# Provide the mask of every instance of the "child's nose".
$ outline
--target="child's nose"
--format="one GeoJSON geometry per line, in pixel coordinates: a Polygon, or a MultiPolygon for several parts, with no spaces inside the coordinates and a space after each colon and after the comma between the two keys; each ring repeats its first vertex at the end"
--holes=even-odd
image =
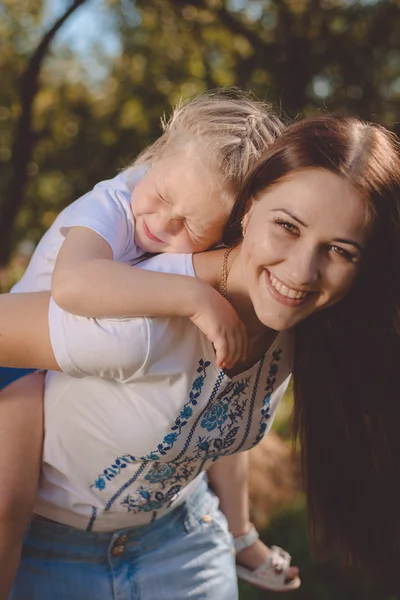
{"type": "Polygon", "coordinates": [[[184,224],[183,219],[177,216],[170,214],[164,214],[160,216],[159,223],[160,229],[170,235],[175,235],[180,232],[184,224]]]}

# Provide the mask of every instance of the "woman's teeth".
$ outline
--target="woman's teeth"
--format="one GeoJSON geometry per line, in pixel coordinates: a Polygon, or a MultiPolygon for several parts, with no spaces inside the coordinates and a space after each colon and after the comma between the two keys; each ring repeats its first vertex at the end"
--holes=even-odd
{"type": "Polygon", "coordinates": [[[288,288],[288,287],[283,284],[270,273],[270,280],[273,287],[282,295],[291,299],[301,299],[305,298],[308,294],[307,292],[303,292],[288,288]]]}

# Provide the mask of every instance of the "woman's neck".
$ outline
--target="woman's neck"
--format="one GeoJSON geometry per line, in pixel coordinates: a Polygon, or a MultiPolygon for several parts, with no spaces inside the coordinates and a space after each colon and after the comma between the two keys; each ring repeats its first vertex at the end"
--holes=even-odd
{"type": "MultiPolygon", "coordinates": [[[[266,347],[276,335],[276,332],[266,327],[261,323],[256,314],[247,289],[243,284],[243,279],[242,268],[240,260],[240,244],[231,250],[227,262],[227,298],[237,312],[247,331],[249,343],[254,347],[266,347]]],[[[216,290],[221,291],[221,285],[223,266],[223,260],[226,249],[218,249],[218,250],[195,254],[193,260],[196,276],[213,286],[216,290]]]]}
{"type": "Polygon", "coordinates": [[[244,280],[240,258],[240,245],[232,249],[228,257],[227,272],[227,298],[235,309],[246,328],[249,344],[256,345],[260,344],[263,348],[271,342],[276,335],[275,331],[267,327],[261,323],[256,313],[247,288],[244,283],[244,280]]]}

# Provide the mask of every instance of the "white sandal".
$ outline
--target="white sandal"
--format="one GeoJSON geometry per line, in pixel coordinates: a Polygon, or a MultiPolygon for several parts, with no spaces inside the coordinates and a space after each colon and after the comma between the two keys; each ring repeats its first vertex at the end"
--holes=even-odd
{"type": "MultiPolygon", "coordinates": [[[[290,567],[291,557],[286,551],[276,546],[272,546],[266,559],[255,571],[241,565],[236,565],[236,570],[238,577],[262,589],[281,592],[297,589],[302,582],[298,576],[293,579],[287,580],[287,574],[290,567]]],[[[236,554],[255,543],[259,536],[253,525],[247,534],[238,537],[234,539],[234,543],[236,554]]]]}

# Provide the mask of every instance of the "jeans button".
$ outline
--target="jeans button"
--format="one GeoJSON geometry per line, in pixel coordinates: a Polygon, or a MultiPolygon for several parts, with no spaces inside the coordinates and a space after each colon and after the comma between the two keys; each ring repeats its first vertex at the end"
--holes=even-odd
{"type": "Polygon", "coordinates": [[[201,519],[203,523],[208,523],[212,522],[213,519],[211,515],[207,514],[203,514],[205,515],[202,515],[201,519]]]}
{"type": "Polygon", "coordinates": [[[112,554],[114,557],[118,557],[122,556],[125,551],[125,546],[121,544],[118,544],[114,546],[112,550],[112,554]]]}
{"type": "Polygon", "coordinates": [[[128,536],[124,534],[122,535],[121,535],[117,541],[118,544],[125,544],[127,542],[128,536]]]}

